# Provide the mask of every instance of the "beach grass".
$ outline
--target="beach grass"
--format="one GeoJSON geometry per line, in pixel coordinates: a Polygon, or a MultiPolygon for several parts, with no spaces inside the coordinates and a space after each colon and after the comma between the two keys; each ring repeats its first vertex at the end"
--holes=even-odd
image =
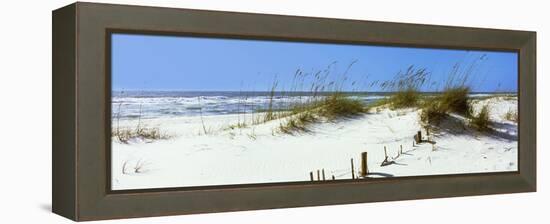
{"type": "Polygon", "coordinates": [[[332,120],[349,117],[355,116],[366,112],[366,106],[361,100],[353,99],[343,94],[339,93],[335,93],[325,98],[322,102],[323,102],[319,107],[319,115],[328,119],[328,120],[332,120]]]}
{"type": "Polygon", "coordinates": [[[419,68],[411,65],[404,71],[399,71],[392,80],[387,81],[382,83],[380,87],[385,90],[390,91],[395,93],[388,98],[388,102],[393,109],[405,108],[409,108],[418,106],[421,100],[420,89],[428,83],[430,78],[430,74],[426,68],[419,68]]]}
{"type": "Polygon", "coordinates": [[[111,133],[112,138],[115,138],[118,142],[122,143],[127,144],[133,139],[137,139],[141,140],[150,141],[166,139],[173,137],[162,131],[157,127],[149,127],[146,125],[142,124],[142,105],[139,106],[139,113],[137,117],[137,123],[135,127],[120,127],[120,116],[123,110],[122,103],[119,103],[117,107],[116,120],[116,125],[114,129],[111,133]]]}
{"type": "Polygon", "coordinates": [[[425,124],[434,125],[439,125],[440,122],[448,116],[448,111],[443,107],[441,105],[440,101],[434,100],[433,101],[429,101],[425,103],[421,110],[420,117],[421,121],[425,123],[425,124]]]}
{"type": "MultiPolygon", "coordinates": [[[[295,73],[290,88],[285,90],[279,86],[279,81],[275,78],[269,91],[267,108],[256,111],[262,116],[258,118],[253,116],[251,125],[256,125],[275,120],[281,122],[279,130],[284,133],[290,133],[294,131],[307,131],[307,126],[315,122],[334,121],[342,118],[355,116],[366,112],[373,108],[387,107],[392,110],[404,108],[420,108],[420,120],[426,124],[437,125],[451,113],[461,115],[468,119],[479,120],[479,127],[484,127],[482,122],[485,117],[473,116],[470,96],[471,90],[471,74],[483,57],[480,57],[463,69],[460,63],[455,64],[449,73],[446,80],[441,82],[443,88],[435,94],[422,93],[426,88],[433,89],[435,85],[439,85],[439,81],[432,81],[430,72],[425,68],[412,65],[396,73],[393,79],[382,82],[374,81],[379,88],[393,94],[368,105],[343,91],[348,80],[346,75],[355,62],[350,63],[344,73],[336,75],[336,79],[329,79],[331,63],[326,69],[308,73],[298,69],[295,73]],[[301,101],[289,103],[276,107],[274,101],[276,97],[282,98],[290,96],[299,96],[301,101]]],[[[229,125],[231,129],[249,127],[248,122],[229,125]]],[[[509,114],[508,119],[513,120],[514,114],[509,114]]],[[[352,85],[357,83],[353,80],[352,85]]]]}
{"type": "Polygon", "coordinates": [[[479,113],[476,115],[471,116],[470,120],[470,124],[471,126],[479,131],[486,131],[490,130],[489,126],[490,122],[489,117],[489,107],[488,105],[484,105],[481,109],[479,113]]]}
{"type": "Polygon", "coordinates": [[[295,132],[304,132],[308,131],[307,126],[312,123],[320,121],[329,121],[329,122],[344,118],[351,118],[364,113],[368,110],[366,106],[361,100],[353,99],[341,93],[334,93],[315,102],[311,102],[310,104],[302,105],[293,109],[293,115],[287,117],[285,123],[280,125],[280,131],[287,134],[295,132]]]}
{"type": "Polygon", "coordinates": [[[469,97],[472,88],[471,77],[476,65],[485,57],[481,55],[481,57],[473,61],[469,66],[462,70],[459,63],[455,64],[446,79],[443,90],[439,94],[424,101],[424,103],[421,107],[422,110],[420,116],[421,121],[430,125],[437,125],[451,113],[458,114],[472,120],[476,120],[480,122],[479,124],[482,130],[484,127],[483,121],[484,117],[472,116],[472,110],[471,101],[469,97]]]}
{"type": "Polygon", "coordinates": [[[517,123],[518,121],[518,114],[516,110],[509,109],[505,114],[504,117],[505,120],[511,121],[517,123]]]}
{"type": "Polygon", "coordinates": [[[470,117],[471,113],[471,109],[468,96],[470,92],[470,87],[466,86],[460,86],[456,87],[450,88],[444,90],[440,96],[436,98],[440,103],[443,110],[460,114],[465,116],[470,117]]]}
{"type": "Polygon", "coordinates": [[[401,91],[399,91],[394,94],[389,98],[389,102],[391,103],[392,108],[396,109],[401,108],[408,108],[417,106],[420,98],[420,95],[417,90],[416,90],[412,88],[401,91]]]}
{"type": "MultiPolygon", "coordinates": [[[[310,72],[305,72],[300,69],[296,70],[292,79],[291,85],[286,89],[279,86],[279,80],[275,77],[268,91],[267,97],[268,101],[266,108],[259,108],[252,113],[248,123],[239,121],[237,124],[232,124],[222,129],[246,128],[252,125],[257,125],[276,120],[280,122],[278,130],[279,132],[290,134],[296,131],[302,132],[307,130],[307,126],[314,122],[325,121],[333,121],[345,117],[349,117],[366,112],[366,105],[359,100],[353,99],[351,95],[342,91],[348,80],[347,73],[357,61],[352,61],[344,72],[331,78],[331,68],[336,62],[329,64],[326,69],[310,72]],[[275,100],[291,100],[291,98],[298,99],[296,102],[284,102],[283,106],[275,104],[275,100]]],[[[357,82],[353,81],[350,86],[354,86],[357,82]]],[[[248,114],[242,113],[243,118],[248,114]]]]}
{"type": "Polygon", "coordinates": [[[138,139],[148,141],[158,140],[165,139],[169,139],[170,135],[163,133],[159,128],[143,127],[144,126],[136,128],[119,128],[115,129],[112,133],[113,138],[117,140],[122,143],[128,144],[132,139],[138,139]]]}

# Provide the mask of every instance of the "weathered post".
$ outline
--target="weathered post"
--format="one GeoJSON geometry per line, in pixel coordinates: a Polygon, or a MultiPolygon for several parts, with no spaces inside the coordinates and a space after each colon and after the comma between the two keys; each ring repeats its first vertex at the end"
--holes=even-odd
{"type": "Polygon", "coordinates": [[[366,177],[368,173],[367,160],[367,152],[362,152],[361,157],[361,175],[362,177],[366,177]]]}
{"type": "Polygon", "coordinates": [[[400,150],[398,155],[401,155],[403,152],[403,148],[401,144],[400,146],[400,150]]]}
{"type": "Polygon", "coordinates": [[[421,131],[418,131],[417,135],[418,137],[418,142],[416,143],[421,143],[422,141],[422,136],[421,131]]]}
{"type": "Polygon", "coordinates": [[[320,170],[317,170],[317,180],[320,181],[321,180],[320,177],[320,170]]]}
{"type": "Polygon", "coordinates": [[[314,176],[312,170],[309,174],[310,176],[310,180],[313,181],[314,181],[314,176]]]}
{"type": "Polygon", "coordinates": [[[351,158],[351,170],[352,174],[351,172],[352,176],[352,179],[355,179],[354,166],[353,162],[353,158],[351,158]]]}
{"type": "Polygon", "coordinates": [[[323,168],[322,171],[322,180],[325,181],[325,172],[323,168]]]}
{"type": "Polygon", "coordinates": [[[335,176],[333,174],[332,176],[332,180],[335,180],[335,176]]]}

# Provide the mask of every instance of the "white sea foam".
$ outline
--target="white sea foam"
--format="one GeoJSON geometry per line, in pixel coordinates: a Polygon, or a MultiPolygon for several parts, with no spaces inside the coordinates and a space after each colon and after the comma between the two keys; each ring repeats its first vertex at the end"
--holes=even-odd
{"type": "MultiPolygon", "coordinates": [[[[112,116],[117,117],[121,119],[134,118],[139,116],[145,118],[152,118],[182,116],[213,115],[225,114],[248,113],[260,111],[267,109],[270,105],[275,109],[286,108],[293,104],[310,101],[314,96],[308,95],[283,95],[279,94],[272,97],[267,93],[263,92],[257,93],[214,92],[196,93],[198,92],[173,92],[161,94],[154,92],[142,92],[140,93],[133,93],[125,95],[121,94],[114,95],[112,99],[112,116]]],[[[350,97],[361,100],[367,103],[385,97],[381,95],[363,95],[353,95],[350,97]]],[[[323,96],[316,96],[318,98],[323,96]]]]}

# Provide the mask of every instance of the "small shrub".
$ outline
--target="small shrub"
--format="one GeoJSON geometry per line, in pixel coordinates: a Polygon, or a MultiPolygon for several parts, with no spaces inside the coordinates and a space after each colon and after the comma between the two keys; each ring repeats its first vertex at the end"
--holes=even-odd
{"type": "Polygon", "coordinates": [[[476,116],[472,116],[470,120],[470,125],[480,131],[485,131],[489,130],[489,126],[490,122],[489,117],[489,109],[488,105],[484,105],[481,110],[476,116]]]}

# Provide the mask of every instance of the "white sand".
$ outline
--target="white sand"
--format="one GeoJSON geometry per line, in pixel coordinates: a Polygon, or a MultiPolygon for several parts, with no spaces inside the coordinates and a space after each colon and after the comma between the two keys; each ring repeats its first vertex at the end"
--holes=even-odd
{"type": "MultiPolygon", "coordinates": [[[[310,132],[292,135],[275,132],[281,121],[272,121],[264,124],[232,130],[220,130],[229,125],[237,123],[238,115],[204,116],[204,124],[214,132],[208,135],[198,134],[202,129],[200,117],[143,120],[142,122],[150,127],[159,127],[175,137],[168,140],[160,140],[149,143],[136,140],[127,145],[114,141],[112,147],[113,190],[236,184],[300,181],[310,181],[309,172],[324,168],[327,179],[333,175],[338,179],[351,179],[350,158],[354,158],[355,171],[359,172],[360,152],[368,152],[368,167],[370,172],[394,176],[404,176],[511,171],[517,171],[517,124],[504,120],[504,114],[509,110],[517,110],[517,99],[491,98],[474,101],[474,111],[479,111],[482,105],[489,104],[491,116],[496,132],[489,134],[481,134],[452,122],[444,125],[442,130],[431,136],[436,143],[434,152],[432,144],[425,143],[412,148],[414,134],[421,128],[419,121],[419,111],[411,109],[392,111],[386,109],[356,118],[332,123],[318,123],[310,126],[310,132]],[[387,166],[379,166],[384,159],[384,146],[387,146],[389,157],[396,157],[400,145],[402,145],[404,154],[395,159],[395,163],[387,166]],[[142,164],[139,174],[133,171],[137,164],[142,164]],[[125,162],[125,174],[122,168],[125,162]]],[[[135,126],[135,123],[121,122],[121,126],[135,126]]],[[[459,116],[452,116],[458,119],[464,119],[459,116]]]]}

